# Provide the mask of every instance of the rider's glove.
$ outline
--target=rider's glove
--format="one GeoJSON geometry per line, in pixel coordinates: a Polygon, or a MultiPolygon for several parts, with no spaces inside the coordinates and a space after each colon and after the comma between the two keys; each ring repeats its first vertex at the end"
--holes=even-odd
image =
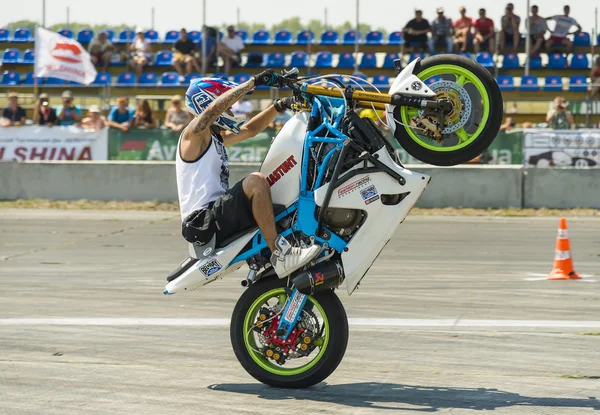
{"type": "Polygon", "coordinates": [[[254,77],[254,82],[255,86],[278,86],[281,78],[276,72],[270,69],[267,69],[254,77]]]}
{"type": "Polygon", "coordinates": [[[287,110],[292,109],[292,106],[298,102],[298,101],[295,96],[291,96],[275,100],[273,105],[277,111],[277,112],[282,113],[286,111],[287,110]]]}

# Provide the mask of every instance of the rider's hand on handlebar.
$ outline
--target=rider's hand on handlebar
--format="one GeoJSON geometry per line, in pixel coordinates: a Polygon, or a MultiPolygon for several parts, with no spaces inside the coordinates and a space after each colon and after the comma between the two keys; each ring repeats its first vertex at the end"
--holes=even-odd
{"type": "Polygon", "coordinates": [[[279,99],[274,102],[274,106],[276,110],[280,113],[282,113],[288,110],[292,109],[292,105],[299,103],[299,100],[294,96],[289,96],[291,97],[286,97],[279,99]]]}
{"type": "Polygon", "coordinates": [[[266,86],[273,86],[275,87],[280,86],[281,76],[271,69],[267,69],[254,77],[254,82],[255,86],[259,86],[263,85],[266,86]]]}

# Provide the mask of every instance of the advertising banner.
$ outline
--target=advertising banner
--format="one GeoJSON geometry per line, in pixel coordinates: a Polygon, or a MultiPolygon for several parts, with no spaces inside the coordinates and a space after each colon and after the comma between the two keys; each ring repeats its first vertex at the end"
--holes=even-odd
{"type": "Polygon", "coordinates": [[[577,130],[524,130],[524,140],[523,144],[524,152],[524,158],[523,162],[526,167],[530,166],[537,167],[555,167],[598,168],[600,165],[600,130],[587,130],[583,129],[577,130]]]}

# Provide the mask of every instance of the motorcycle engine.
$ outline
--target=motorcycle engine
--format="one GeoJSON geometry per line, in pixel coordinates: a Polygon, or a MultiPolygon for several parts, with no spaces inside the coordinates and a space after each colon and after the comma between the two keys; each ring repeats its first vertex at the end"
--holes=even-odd
{"type": "Polygon", "coordinates": [[[325,212],[324,222],[327,227],[336,233],[342,236],[349,236],[359,225],[363,218],[363,214],[360,210],[337,208],[328,208],[325,212]]]}

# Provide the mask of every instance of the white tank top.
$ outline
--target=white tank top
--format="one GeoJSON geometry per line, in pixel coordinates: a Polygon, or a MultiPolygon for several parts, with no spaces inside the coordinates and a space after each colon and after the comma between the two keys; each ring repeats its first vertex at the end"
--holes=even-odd
{"type": "Polygon", "coordinates": [[[206,150],[196,159],[192,161],[184,161],[181,157],[180,151],[181,135],[178,142],[176,158],[176,171],[178,194],[182,220],[195,210],[206,208],[209,203],[218,199],[229,187],[229,180],[228,157],[222,139],[218,136],[211,134],[211,142],[206,150]]]}

